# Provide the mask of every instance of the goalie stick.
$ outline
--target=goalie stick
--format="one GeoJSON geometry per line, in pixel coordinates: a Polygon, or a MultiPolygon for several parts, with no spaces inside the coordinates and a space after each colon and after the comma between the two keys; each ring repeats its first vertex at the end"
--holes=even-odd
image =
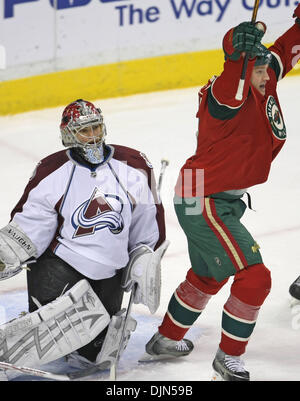
{"type": "MultiPolygon", "coordinates": [[[[122,329],[121,339],[119,345],[119,346],[114,363],[111,364],[110,371],[110,380],[115,381],[117,377],[117,368],[118,366],[119,358],[124,341],[124,337],[126,329],[131,312],[132,306],[137,288],[137,283],[135,283],[132,288],[130,297],[122,329]]],[[[170,164],[168,160],[163,158],[162,160],[161,158],[161,168],[158,182],[157,187],[157,193],[160,197],[160,192],[164,175],[166,167],[170,164]]]]}
{"type": "Polygon", "coordinates": [[[161,159],[161,168],[158,182],[157,187],[157,193],[160,197],[160,192],[162,184],[162,182],[166,167],[169,165],[169,161],[166,159],[161,159]]]}
{"type": "Polygon", "coordinates": [[[137,287],[137,284],[135,283],[131,291],[131,293],[124,321],[122,329],[121,338],[119,345],[119,347],[115,358],[115,362],[111,364],[110,371],[110,380],[115,381],[116,381],[117,375],[117,369],[120,355],[122,346],[123,346],[124,341],[124,337],[127,323],[131,313],[132,306],[134,299],[137,287]]]}
{"type": "MultiPolygon", "coordinates": [[[[41,378],[59,381],[73,381],[82,378],[87,377],[94,373],[98,372],[102,370],[99,366],[96,366],[75,372],[67,373],[63,374],[59,374],[34,368],[27,367],[23,366],[18,366],[10,363],[4,362],[0,362],[0,369],[5,370],[9,370],[21,373],[32,376],[43,377],[41,378]]],[[[107,368],[103,368],[103,370],[107,370],[107,368]]]]}
{"type": "MultiPolygon", "coordinates": [[[[131,291],[131,293],[124,320],[122,330],[121,337],[118,350],[115,358],[114,363],[111,364],[110,371],[110,380],[115,381],[116,381],[117,375],[117,369],[120,355],[122,347],[124,343],[124,337],[126,329],[131,312],[132,306],[137,288],[137,284],[135,283],[131,291]]],[[[158,182],[157,187],[157,192],[159,196],[166,167],[170,164],[168,160],[163,158],[162,160],[161,158],[161,168],[158,182]]]]}

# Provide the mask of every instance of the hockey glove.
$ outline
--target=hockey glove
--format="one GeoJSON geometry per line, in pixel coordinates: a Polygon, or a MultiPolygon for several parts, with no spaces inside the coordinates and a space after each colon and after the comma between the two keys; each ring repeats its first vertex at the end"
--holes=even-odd
{"type": "Polygon", "coordinates": [[[265,32],[266,28],[265,24],[261,23],[257,23],[254,25],[250,22],[243,22],[236,27],[229,31],[225,36],[223,42],[223,47],[225,54],[225,58],[229,58],[234,61],[238,60],[243,52],[248,53],[250,58],[253,58],[261,55],[261,40],[265,32]]]}
{"type": "Polygon", "coordinates": [[[300,25],[300,4],[298,4],[298,5],[294,12],[293,17],[297,17],[296,18],[295,22],[300,25]]]}

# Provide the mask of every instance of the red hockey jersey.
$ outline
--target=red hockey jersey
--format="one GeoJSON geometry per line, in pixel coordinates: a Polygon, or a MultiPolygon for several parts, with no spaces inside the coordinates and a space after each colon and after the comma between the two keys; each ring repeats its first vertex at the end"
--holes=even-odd
{"type": "Polygon", "coordinates": [[[255,60],[249,61],[242,100],[238,102],[235,97],[242,69],[243,59],[236,61],[227,60],[224,64],[224,69],[220,77],[214,77],[199,91],[199,109],[197,115],[199,121],[197,145],[196,153],[186,161],[180,172],[175,191],[178,196],[183,197],[203,196],[224,191],[244,189],[262,183],[267,180],[272,162],[281,149],[286,139],[286,129],[276,90],[278,81],[284,77],[293,67],[295,63],[295,46],[300,43],[300,26],[295,24],[269,48],[273,55],[268,71],[270,79],[267,83],[265,97],[252,86],[250,80],[255,60]]]}

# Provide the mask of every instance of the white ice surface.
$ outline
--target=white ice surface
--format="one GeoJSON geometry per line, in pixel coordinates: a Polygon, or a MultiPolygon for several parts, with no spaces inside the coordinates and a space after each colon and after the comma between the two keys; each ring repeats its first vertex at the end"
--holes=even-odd
{"type": "MultiPolygon", "coordinates": [[[[135,305],[133,314],[138,321],[138,327],[120,361],[119,381],[200,381],[211,380],[211,364],[220,339],[222,307],[229,295],[230,283],[225,286],[210,302],[187,336],[194,341],[195,349],[188,357],[170,362],[141,365],[136,361],[144,351],[144,345],[156,330],[162,319],[173,291],[184,278],[189,266],[189,262],[185,237],[177,222],[172,203],[173,191],[178,172],[183,163],[195,150],[195,133],[198,125],[195,116],[197,108],[197,87],[98,101],[94,103],[101,106],[106,120],[108,134],[107,143],[122,144],[145,152],[154,165],[157,178],[159,171],[161,158],[166,157],[170,162],[165,174],[162,193],[166,214],[167,238],[172,242],[163,260],[162,273],[162,292],[161,305],[153,317],[144,306],[135,305]]],[[[299,99],[300,77],[290,77],[279,83],[279,93],[288,133],[287,143],[273,164],[268,183],[250,189],[254,211],[247,210],[242,220],[261,247],[264,263],[272,271],[273,287],[261,310],[257,324],[244,358],[253,381],[300,381],[300,306],[289,307],[288,287],[300,273],[300,170],[299,99]]],[[[0,150],[1,192],[0,227],[8,223],[10,211],[19,199],[36,163],[47,155],[61,149],[58,126],[62,107],[12,116],[0,117],[0,150]]],[[[25,272],[0,284],[0,318],[2,323],[27,309],[25,272]]]]}

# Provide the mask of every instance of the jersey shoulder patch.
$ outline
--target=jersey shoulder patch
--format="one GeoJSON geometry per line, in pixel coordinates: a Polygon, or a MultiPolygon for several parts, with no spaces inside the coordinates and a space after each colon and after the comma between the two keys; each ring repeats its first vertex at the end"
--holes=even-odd
{"type": "Polygon", "coordinates": [[[153,166],[145,154],[145,153],[141,152],[138,150],[124,146],[120,145],[111,145],[114,149],[114,151],[113,158],[119,161],[121,161],[126,163],[130,166],[134,168],[140,169],[144,169],[147,167],[146,166],[152,170],[153,166]]]}
{"type": "Polygon", "coordinates": [[[270,95],[267,100],[266,105],[266,113],[272,129],[274,136],[279,140],[285,140],[287,135],[286,132],[286,127],[281,113],[276,101],[274,97],[270,95]]]}

